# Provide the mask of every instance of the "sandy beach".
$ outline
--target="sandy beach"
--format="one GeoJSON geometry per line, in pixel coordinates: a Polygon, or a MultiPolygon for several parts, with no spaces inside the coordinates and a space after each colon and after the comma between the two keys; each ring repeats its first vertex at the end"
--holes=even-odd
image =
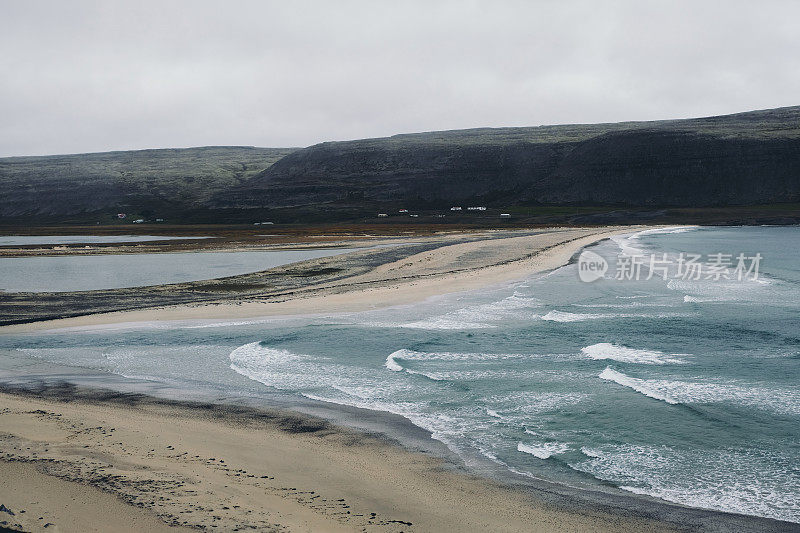
{"type": "Polygon", "coordinates": [[[581,514],[541,503],[528,496],[495,483],[453,471],[440,459],[408,451],[372,437],[284,413],[204,409],[139,399],[122,402],[45,400],[27,395],[0,394],[0,422],[3,428],[1,474],[6,481],[0,489],[0,501],[15,514],[1,517],[9,524],[21,523],[23,531],[42,531],[47,523],[55,524],[59,531],[109,531],[160,530],[182,526],[207,530],[318,531],[669,531],[668,527],[651,520],[618,516],[613,513],[589,509],[581,514]],[[74,502],[91,502],[99,495],[108,508],[93,507],[93,512],[74,502]]]}
{"type": "MultiPolygon", "coordinates": [[[[66,386],[35,391],[9,388],[0,394],[0,476],[9,481],[0,485],[0,526],[25,531],[156,531],[188,528],[215,531],[673,531],[687,528],[729,531],[763,528],[765,521],[722,514],[640,501],[636,505],[564,496],[556,491],[521,490],[466,473],[460,465],[437,455],[405,449],[382,436],[366,434],[292,412],[168,401],[137,395],[80,391],[66,386]]],[[[584,246],[636,228],[565,229],[449,243],[406,256],[352,276],[260,300],[230,301],[152,308],[6,326],[0,334],[120,323],[218,319],[358,311],[412,303],[437,295],[504,283],[563,265],[584,246]]],[[[784,526],[771,524],[777,532],[784,526]]]]}
{"type": "MultiPolygon", "coordinates": [[[[405,255],[403,246],[396,247],[399,258],[367,269],[360,266],[346,265],[351,272],[334,280],[308,284],[274,293],[238,298],[232,297],[209,302],[154,307],[145,301],[138,302],[139,310],[88,314],[72,318],[39,321],[0,327],[0,334],[48,329],[134,322],[152,322],[177,320],[249,318],[267,316],[361,311],[418,302],[437,295],[470,290],[520,279],[530,275],[554,269],[567,263],[572,256],[583,247],[617,234],[634,231],[643,227],[602,227],[597,228],[556,228],[531,232],[486,232],[470,235],[466,242],[461,234],[439,236],[431,238],[409,238],[406,242],[423,243],[427,251],[405,255]]],[[[310,268],[323,269],[334,261],[342,262],[342,257],[303,262],[310,268]]],[[[75,293],[77,299],[86,299],[88,293],[75,293]]],[[[358,258],[369,252],[346,254],[358,258]]],[[[386,241],[376,240],[382,246],[386,241]]],[[[113,294],[123,291],[105,291],[113,294]]],[[[252,276],[238,276],[246,279],[252,276]]]]}

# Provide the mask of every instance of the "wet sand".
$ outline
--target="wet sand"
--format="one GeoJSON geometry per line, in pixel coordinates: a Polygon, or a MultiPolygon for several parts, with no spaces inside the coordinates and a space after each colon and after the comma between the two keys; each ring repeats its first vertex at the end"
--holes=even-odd
{"type": "MultiPolygon", "coordinates": [[[[458,463],[429,452],[404,448],[376,434],[360,432],[291,411],[159,400],[142,395],[82,391],[66,386],[0,392],[0,477],[14,481],[0,485],[0,502],[16,514],[0,515],[0,525],[11,527],[17,522],[27,531],[86,531],[109,513],[123,526],[99,526],[99,530],[182,528],[223,531],[643,531],[709,530],[714,531],[788,531],[795,526],[773,521],[684,508],[637,497],[597,498],[543,485],[520,488],[468,474],[458,463]]],[[[600,228],[504,235],[500,238],[464,239],[450,236],[430,247],[369,268],[356,267],[351,275],[252,300],[224,300],[85,316],[2,327],[0,332],[33,332],[44,329],[93,326],[125,322],[215,319],[362,310],[414,302],[436,295],[506,282],[563,265],[583,246],[631,228],[600,228]]]]}
{"type": "Polygon", "coordinates": [[[0,499],[31,532],[41,522],[55,524],[62,531],[81,531],[80,524],[108,523],[99,530],[118,530],[103,518],[110,513],[116,519],[150,530],[156,516],[165,524],[220,531],[250,530],[322,531],[673,531],[657,521],[620,515],[589,508],[580,513],[543,504],[522,492],[452,470],[443,460],[388,444],[380,439],[338,428],[321,421],[278,412],[218,410],[152,401],[132,396],[131,401],[103,401],[47,399],[3,393],[0,397],[0,425],[3,429],[0,474],[6,481],[0,491],[0,499]],[[45,481],[54,475],[59,479],[50,484],[45,481]],[[111,508],[100,508],[108,499],[111,508]]]}

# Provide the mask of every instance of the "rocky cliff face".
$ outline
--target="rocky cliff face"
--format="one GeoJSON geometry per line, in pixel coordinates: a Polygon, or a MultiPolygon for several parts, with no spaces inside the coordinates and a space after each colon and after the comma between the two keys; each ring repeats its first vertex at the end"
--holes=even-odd
{"type": "Polygon", "coordinates": [[[259,173],[293,150],[249,147],[203,147],[201,148],[145,150],[56,156],[0,158],[0,217],[53,217],[95,213],[111,214],[121,211],[169,216],[172,212],[205,206],[214,194],[237,185],[259,173]]]}
{"type": "Polygon", "coordinates": [[[367,202],[415,202],[419,205],[444,205],[474,201],[492,205],[579,203],[636,206],[710,206],[800,201],[800,106],[701,119],[652,122],[469,130],[403,135],[380,139],[324,143],[293,152],[257,176],[228,191],[223,191],[212,200],[215,205],[229,207],[278,207],[367,202]]]}
{"type": "Polygon", "coordinates": [[[476,204],[498,207],[549,205],[619,206],[624,208],[729,206],[800,202],[800,106],[709,118],[670,121],[466,130],[399,135],[387,138],[325,143],[298,150],[243,147],[215,147],[0,159],[0,220],[47,218],[54,221],[97,220],[120,211],[147,217],[163,217],[175,221],[243,221],[262,220],[309,221],[343,220],[366,216],[380,205],[438,210],[453,205],[476,204]]]}

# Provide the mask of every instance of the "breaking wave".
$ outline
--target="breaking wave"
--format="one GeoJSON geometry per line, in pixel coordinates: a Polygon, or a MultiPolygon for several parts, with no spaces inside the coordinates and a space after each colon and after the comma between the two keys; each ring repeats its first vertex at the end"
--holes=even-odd
{"type": "Polygon", "coordinates": [[[640,379],[631,377],[607,367],[599,376],[602,379],[612,381],[618,384],[632,389],[648,397],[664,401],[670,404],[678,404],[679,402],[668,395],[663,393],[657,389],[649,386],[647,381],[640,379]]]}
{"type": "Polygon", "coordinates": [[[628,318],[645,318],[652,319],[671,318],[691,316],[685,313],[661,313],[655,314],[621,313],[575,313],[553,310],[541,317],[542,320],[558,322],[577,322],[589,320],[628,318]]]}
{"type": "Polygon", "coordinates": [[[607,444],[602,446],[581,448],[586,460],[568,464],[571,468],[617,484],[621,489],[695,507],[719,510],[800,522],[800,497],[794,492],[775,488],[797,486],[800,481],[800,476],[791,458],[779,450],[714,449],[701,452],[666,446],[623,444],[607,444]],[[674,472],[691,472],[691,477],[675,480],[674,472]]]}
{"type": "Polygon", "coordinates": [[[675,234],[688,232],[697,230],[701,227],[697,226],[681,226],[679,227],[674,227],[660,228],[645,230],[630,235],[629,239],[638,239],[642,236],[646,235],[667,234],[675,234]]]}
{"type": "Polygon", "coordinates": [[[632,377],[607,367],[598,377],[632,389],[646,396],[673,404],[701,404],[724,403],[730,406],[745,407],[773,412],[782,415],[795,416],[800,415],[800,391],[794,389],[774,388],[766,388],[746,383],[732,383],[698,382],[657,379],[641,379],[632,377]]]}
{"type": "Polygon", "coordinates": [[[516,292],[514,294],[494,302],[469,306],[440,315],[419,320],[391,325],[395,327],[429,330],[452,330],[497,328],[500,322],[510,317],[517,316],[520,311],[537,307],[541,305],[537,299],[524,296],[516,292]]]}
{"type": "Polygon", "coordinates": [[[683,359],[674,356],[678,354],[668,354],[658,351],[635,349],[608,343],[600,343],[582,348],[581,352],[588,357],[595,360],[601,360],[608,359],[627,363],[650,364],[657,365],[686,363],[683,359]]]}
{"type": "Polygon", "coordinates": [[[540,459],[547,459],[554,455],[562,454],[570,450],[570,446],[568,444],[560,443],[542,443],[535,445],[526,444],[520,441],[517,446],[518,451],[532,455],[540,459]]]}

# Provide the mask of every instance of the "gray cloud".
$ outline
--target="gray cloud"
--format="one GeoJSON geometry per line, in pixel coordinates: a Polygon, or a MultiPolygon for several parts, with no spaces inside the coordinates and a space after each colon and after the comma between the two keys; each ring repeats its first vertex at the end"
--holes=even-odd
{"type": "Polygon", "coordinates": [[[439,129],[690,117],[799,104],[800,84],[800,3],[788,1],[618,1],[266,2],[146,1],[48,2],[4,0],[0,12],[0,155],[22,155],[201,145],[303,146],[326,140],[348,139],[439,129]]]}

